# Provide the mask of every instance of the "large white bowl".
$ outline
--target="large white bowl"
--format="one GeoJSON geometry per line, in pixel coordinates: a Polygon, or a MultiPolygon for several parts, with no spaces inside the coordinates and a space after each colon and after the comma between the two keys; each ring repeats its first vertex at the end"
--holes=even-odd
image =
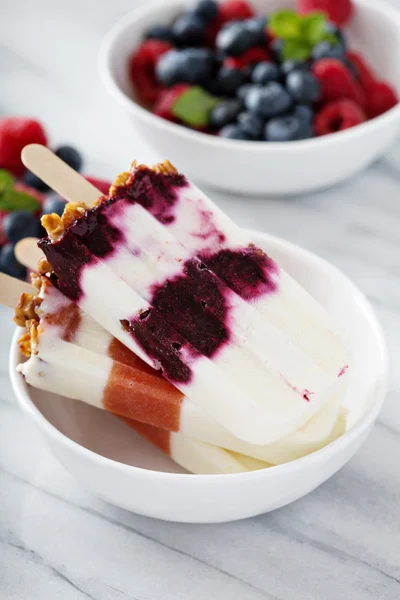
{"type": "Polygon", "coordinates": [[[320,258],[285,241],[264,234],[252,232],[254,242],[263,248],[296,278],[335,317],[342,328],[355,357],[355,365],[345,402],[349,412],[348,430],[345,435],[325,448],[306,457],[284,465],[249,473],[221,475],[192,475],[186,473],[127,426],[112,415],[79,402],[42,392],[29,387],[16,371],[16,366],[21,359],[17,344],[18,330],[14,336],[10,359],[10,375],[20,406],[42,433],[55,457],[75,476],[107,501],[131,511],[165,520],[202,523],[236,520],[273,510],[304,496],[330,477],[350,459],[367,437],[381,407],[386,390],[388,364],[383,334],[369,303],[358,289],[334,267],[320,258]]]}
{"type": "MultiPolygon", "coordinates": [[[[121,19],[107,34],[100,51],[99,64],[100,75],[107,89],[127,114],[132,125],[132,135],[139,134],[164,158],[168,158],[187,174],[213,187],[246,194],[285,194],[306,192],[331,185],[358,173],[382,154],[394,140],[400,131],[400,104],[377,118],[355,128],[320,138],[290,143],[269,143],[229,140],[197,132],[169,122],[154,115],[133,100],[134,92],[128,77],[127,60],[142,38],[144,32],[152,23],[169,22],[180,13],[191,0],[163,0],[155,5],[151,2],[121,19]]],[[[363,51],[381,77],[392,83],[400,94],[400,14],[379,0],[355,0],[355,15],[347,31],[351,47],[363,51]]],[[[295,6],[295,0],[251,0],[256,9],[265,13],[283,6],[295,6]]]]}

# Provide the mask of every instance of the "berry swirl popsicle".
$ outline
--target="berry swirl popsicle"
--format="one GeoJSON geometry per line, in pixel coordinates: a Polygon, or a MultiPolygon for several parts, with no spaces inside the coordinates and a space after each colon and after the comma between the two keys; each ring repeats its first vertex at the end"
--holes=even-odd
{"type": "Polygon", "coordinates": [[[131,172],[120,175],[108,198],[103,197],[91,210],[82,203],[68,204],[62,219],[53,214],[42,221],[50,236],[39,243],[49,262],[51,277],[57,287],[112,335],[151,366],[161,370],[163,376],[207,414],[236,437],[250,444],[270,444],[299,429],[317,413],[342,386],[349,360],[346,349],[329,316],[313,299],[200,191],[165,161],[151,168],[133,164],[131,172]]]}

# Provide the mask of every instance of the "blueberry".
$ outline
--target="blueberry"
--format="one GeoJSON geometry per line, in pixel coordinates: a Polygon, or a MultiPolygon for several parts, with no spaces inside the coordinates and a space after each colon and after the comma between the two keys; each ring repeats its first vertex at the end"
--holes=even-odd
{"type": "Polygon", "coordinates": [[[15,211],[6,215],[3,221],[3,230],[9,242],[16,243],[20,240],[27,237],[38,237],[40,230],[40,222],[35,216],[28,212],[22,211],[15,211]]]}
{"type": "Polygon", "coordinates": [[[0,271],[13,277],[20,279],[25,279],[27,272],[26,268],[17,261],[15,257],[14,248],[14,244],[8,243],[1,248],[0,255],[0,271]]]}
{"type": "Polygon", "coordinates": [[[246,81],[246,76],[243,72],[238,70],[231,67],[222,67],[219,71],[217,75],[216,81],[217,85],[217,93],[221,95],[229,96],[233,96],[236,92],[246,81]]]}
{"type": "Polygon", "coordinates": [[[183,77],[181,81],[193,84],[202,84],[211,78],[215,69],[215,63],[212,51],[206,48],[187,48],[181,52],[181,66],[183,77]]]}
{"type": "Polygon", "coordinates": [[[314,46],[312,53],[312,59],[317,60],[325,58],[329,58],[341,60],[344,58],[344,48],[339,44],[335,44],[333,45],[327,41],[323,41],[314,46]]]}
{"type": "Polygon", "coordinates": [[[31,171],[27,170],[26,170],[23,176],[23,180],[25,184],[41,192],[46,192],[50,189],[48,185],[33,173],[31,171]]]}
{"type": "Polygon", "coordinates": [[[157,63],[155,73],[156,73],[156,77],[160,83],[170,86],[182,81],[181,77],[182,69],[182,54],[179,50],[173,49],[161,55],[157,63]]]}
{"type": "Polygon", "coordinates": [[[62,160],[75,170],[79,172],[81,169],[83,163],[82,158],[80,154],[77,150],[70,146],[60,146],[55,150],[55,154],[62,160]]]}
{"type": "Polygon", "coordinates": [[[288,76],[286,80],[286,88],[287,90],[294,100],[300,103],[309,104],[319,99],[321,92],[320,83],[312,73],[304,71],[292,71],[288,76]]]}
{"type": "Polygon", "coordinates": [[[251,75],[251,79],[253,83],[260,84],[265,84],[271,81],[278,81],[280,73],[278,66],[276,64],[269,62],[259,62],[254,68],[251,75]]]}
{"type": "Polygon", "coordinates": [[[294,115],[289,115],[272,119],[266,124],[264,133],[266,141],[279,142],[285,142],[305,139],[313,137],[314,133],[311,123],[294,115]]]}
{"type": "Polygon", "coordinates": [[[270,82],[264,87],[253,85],[246,94],[245,101],[246,108],[252,113],[267,118],[277,116],[286,112],[290,107],[292,103],[291,97],[281,84],[274,82],[270,82]]]}
{"type": "Polygon", "coordinates": [[[211,95],[218,96],[219,92],[219,87],[216,79],[211,79],[208,81],[204,82],[203,86],[205,90],[209,92],[211,95]]]}
{"type": "Polygon", "coordinates": [[[223,66],[223,63],[225,59],[226,58],[224,53],[222,51],[216,50],[215,49],[212,54],[214,62],[215,65],[217,70],[223,66]]]}
{"type": "Polygon", "coordinates": [[[155,25],[148,29],[145,35],[145,39],[155,39],[164,41],[169,42],[173,42],[173,37],[170,28],[164,25],[155,25]]]}
{"type": "Polygon", "coordinates": [[[174,49],[162,55],[157,64],[156,69],[156,75],[158,80],[162,83],[169,86],[179,83],[201,84],[205,83],[211,79],[214,71],[214,62],[211,50],[203,48],[189,48],[180,51],[174,49]]]}
{"type": "Polygon", "coordinates": [[[261,139],[263,131],[264,125],[263,119],[259,117],[248,112],[241,112],[237,118],[237,123],[240,129],[247,135],[249,139],[253,140],[257,140],[261,139]]]}
{"type": "Polygon", "coordinates": [[[306,120],[308,122],[312,122],[314,116],[314,112],[310,106],[298,104],[294,109],[294,115],[298,117],[300,119],[306,120]]]}
{"type": "Polygon", "coordinates": [[[284,43],[285,42],[281,39],[277,38],[271,42],[270,47],[271,52],[274,60],[275,62],[280,63],[282,62],[282,51],[284,43]]]}
{"type": "Polygon", "coordinates": [[[252,34],[253,38],[253,45],[257,45],[262,46],[266,44],[267,40],[267,34],[266,30],[267,24],[267,17],[256,17],[246,20],[244,23],[247,30],[252,34]]]}
{"type": "Polygon", "coordinates": [[[306,62],[302,62],[294,60],[288,60],[284,62],[283,62],[281,66],[281,71],[283,76],[286,77],[293,71],[308,71],[309,69],[309,64],[306,62]]]}
{"type": "Polygon", "coordinates": [[[42,209],[42,214],[48,214],[55,213],[60,216],[62,216],[66,203],[61,197],[55,194],[48,197],[43,204],[42,209]]]}
{"type": "Polygon", "coordinates": [[[194,14],[202,19],[206,22],[213,20],[218,14],[218,3],[214,0],[196,0],[192,6],[191,10],[194,14]]]}
{"type": "Polygon", "coordinates": [[[230,124],[222,128],[219,133],[220,136],[226,138],[240,140],[247,140],[249,139],[245,133],[238,125],[230,124]]]}
{"type": "Polygon", "coordinates": [[[221,29],[216,38],[216,47],[220,50],[231,56],[239,56],[248,50],[253,44],[253,34],[245,26],[244,22],[230,22],[221,29]]]}
{"type": "Polygon", "coordinates": [[[253,87],[251,83],[246,83],[238,88],[236,92],[236,97],[243,102],[245,101],[245,98],[249,90],[253,87]]]}
{"type": "Polygon", "coordinates": [[[173,38],[177,46],[185,47],[186,46],[199,46],[204,43],[205,35],[205,25],[204,21],[193,13],[186,13],[178,18],[172,27],[172,32],[173,38]]]}
{"type": "Polygon", "coordinates": [[[235,99],[231,99],[220,102],[211,112],[210,119],[210,123],[213,128],[218,130],[228,124],[233,122],[236,118],[239,113],[242,109],[242,104],[239,100],[235,99]]]}

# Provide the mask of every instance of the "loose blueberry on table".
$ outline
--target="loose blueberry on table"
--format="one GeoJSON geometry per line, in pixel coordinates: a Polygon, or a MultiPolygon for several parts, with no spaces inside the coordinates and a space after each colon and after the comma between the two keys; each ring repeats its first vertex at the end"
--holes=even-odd
{"type": "Polygon", "coordinates": [[[362,55],[349,49],[343,29],[353,15],[352,0],[297,0],[297,11],[283,10],[259,16],[247,0],[228,0],[218,3],[214,0],[197,0],[172,23],[155,23],[145,32],[143,41],[130,57],[129,72],[136,98],[158,116],[191,129],[229,139],[276,142],[296,141],[347,129],[383,114],[398,103],[397,93],[388,83],[378,79],[362,55]]]}

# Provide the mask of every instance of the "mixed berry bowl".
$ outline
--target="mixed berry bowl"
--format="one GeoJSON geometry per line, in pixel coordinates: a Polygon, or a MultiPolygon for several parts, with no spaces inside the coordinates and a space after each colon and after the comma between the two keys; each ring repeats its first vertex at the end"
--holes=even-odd
{"type": "MultiPolygon", "coordinates": [[[[168,3],[151,4],[129,14],[116,24],[107,35],[101,48],[99,64],[103,81],[110,93],[126,111],[134,129],[162,156],[168,156],[182,170],[204,184],[242,194],[271,194],[280,195],[307,192],[328,186],[353,176],[379,157],[395,139],[400,129],[400,105],[395,103],[400,91],[400,65],[396,59],[400,54],[400,15],[377,0],[358,0],[353,3],[351,18],[339,35],[344,31],[348,50],[366,61],[384,87],[374,87],[373,107],[358,109],[357,89],[363,80],[362,65],[335,60],[335,53],[340,51],[338,31],[332,23],[323,45],[332,47],[321,58],[329,61],[303,60],[307,69],[296,68],[288,79],[282,59],[276,74],[271,56],[274,39],[267,40],[267,55],[262,57],[259,48],[249,50],[261,55],[240,74],[242,80],[240,89],[228,92],[232,81],[232,68],[237,68],[246,52],[234,45],[243,42],[243,24],[231,22],[224,25],[225,35],[217,37],[217,48],[213,47],[214,56],[222,62],[218,74],[225,70],[227,89],[213,89],[214,82],[204,81],[199,86],[195,79],[188,84],[191,76],[186,68],[182,81],[175,76],[177,67],[170,43],[157,37],[168,36],[172,22],[176,24],[194,3],[190,0],[173,0],[168,3]],[[137,70],[132,74],[133,57],[137,56],[145,39],[150,37],[150,49],[166,46],[156,70],[156,85],[160,85],[161,93],[150,98],[154,90],[147,86],[146,73],[137,70]],[[267,88],[266,95],[277,92],[277,115],[261,117],[257,106],[267,88]],[[320,95],[333,87],[334,94],[344,85],[342,75],[350,67],[353,72],[355,87],[332,100],[326,100],[320,95]],[[242,90],[252,86],[253,90],[245,96],[240,111],[235,106],[242,90]],[[211,116],[207,122],[202,122],[205,106],[211,116]],[[165,26],[166,31],[153,31],[160,24],[165,26]],[[376,99],[384,108],[375,111],[376,99]],[[230,122],[227,113],[232,109],[234,114],[230,122]],[[317,69],[325,67],[322,79],[317,69]],[[284,108],[290,92],[291,104],[284,108]],[[166,58],[168,52],[173,60],[166,58]]],[[[259,17],[298,8],[298,2],[277,0],[252,0],[251,5],[256,17],[255,27],[260,23],[259,17]]],[[[197,47],[189,46],[189,54],[208,52],[207,43],[198,41],[197,47]]],[[[287,44],[298,53],[298,40],[287,44]]],[[[188,27],[189,38],[197,33],[188,27]]],[[[186,46],[181,42],[178,53],[186,46]]],[[[185,27],[179,32],[185,36],[185,27]]],[[[313,52],[319,51],[315,44],[313,52]]]]}

